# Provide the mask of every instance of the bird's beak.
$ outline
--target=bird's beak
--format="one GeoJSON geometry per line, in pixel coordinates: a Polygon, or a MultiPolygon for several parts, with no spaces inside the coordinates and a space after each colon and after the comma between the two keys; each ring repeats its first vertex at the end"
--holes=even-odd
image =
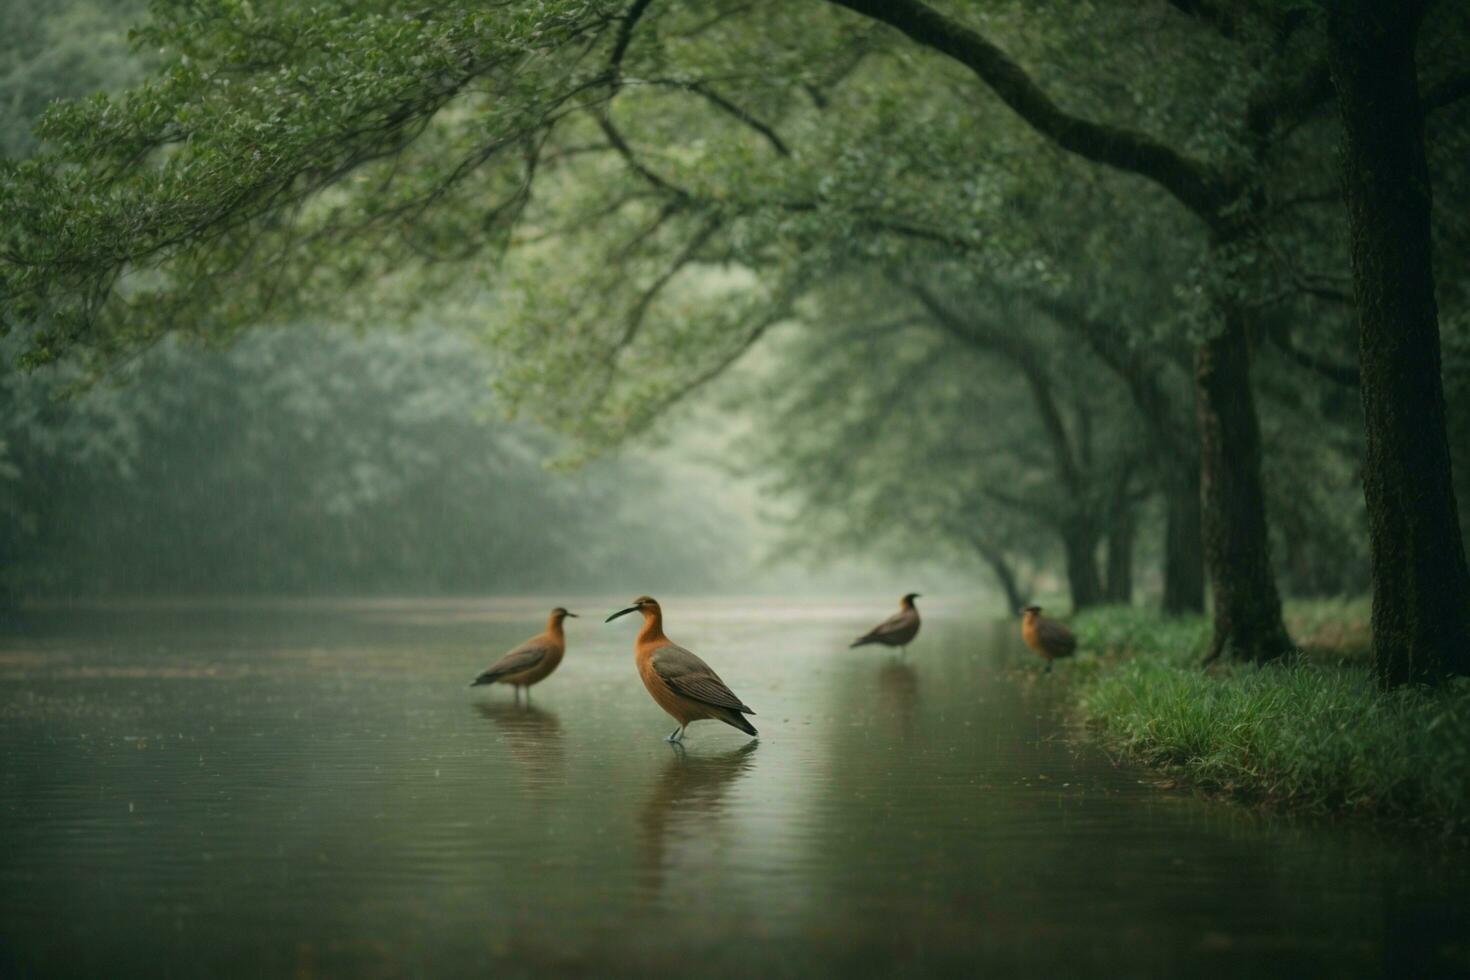
{"type": "Polygon", "coordinates": [[[610,622],[615,619],[632,612],[638,611],[639,607],[635,605],[616,612],[610,615],[605,619],[605,623],[610,622]]]}
{"type": "Polygon", "coordinates": [[[564,612],[565,617],[574,618],[580,618],[577,614],[570,612],[564,612]]]}

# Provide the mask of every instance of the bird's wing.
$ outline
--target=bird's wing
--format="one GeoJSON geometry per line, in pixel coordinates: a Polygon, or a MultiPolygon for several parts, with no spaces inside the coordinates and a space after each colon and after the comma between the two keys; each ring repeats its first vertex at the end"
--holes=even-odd
{"type": "Polygon", "coordinates": [[[510,651],[479,675],[480,680],[491,679],[516,673],[532,668],[542,661],[552,648],[542,637],[537,637],[523,643],[510,651]]]}
{"type": "Polygon", "coordinates": [[[651,662],[656,673],[676,693],[700,702],[749,714],[755,713],[741,701],[709,666],[697,656],[684,648],[671,644],[658,649],[653,655],[651,662]]]}
{"type": "Polygon", "coordinates": [[[891,616],[872,629],[864,638],[879,637],[898,632],[912,624],[912,614],[910,610],[904,609],[891,616]]]}
{"type": "Polygon", "coordinates": [[[1057,622],[1049,620],[1043,620],[1037,623],[1036,631],[1044,647],[1063,652],[1070,653],[1075,650],[1077,643],[1076,637],[1069,629],[1057,622]]]}

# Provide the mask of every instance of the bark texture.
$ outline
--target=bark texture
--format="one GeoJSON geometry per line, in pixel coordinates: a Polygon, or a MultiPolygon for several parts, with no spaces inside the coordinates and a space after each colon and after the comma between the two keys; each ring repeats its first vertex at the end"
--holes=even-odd
{"type": "Polygon", "coordinates": [[[1202,614],[1205,608],[1204,598],[1205,582],[1201,535],[1200,468],[1196,461],[1188,461],[1170,481],[1166,488],[1166,521],[1163,564],[1163,611],[1168,615],[1202,614]]]}
{"type": "Polygon", "coordinates": [[[1116,516],[1107,534],[1105,598],[1109,604],[1131,604],[1133,592],[1133,555],[1135,535],[1135,521],[1132,509],[1124,507],[1116,516]]]}
{"type": "Polygon", "coordinates": [[[1008,611],[1018,614],[1028,602],[1028,597],[1023,593],[1014,570],[1000,550],[977,542],[976,547],[981,557],[988,565],[1005,594],[1008,611]]]}
{"type": "Polygon", "coordinates": [[[1063,527],[1061,531],[1069,587],[1074,612],[1099,604],[1103,597],[1103,587],[1096,561],[1098,538],[1097,532],[1086,522],[1074,521],[1063,527]]]}
{"type": "Polygon", "coordinates": [[[1438,682],[1448,676],[1470,673],[1470,583],[1456,505],[1444,406],[1429,224],[1431,193],[1423,142],[1423,112],[1418,94],[1414,48],[1425,4],[1336,0],[1328,6],[1329,57],[1344,131],[1343,170],[1360,338],[1360,375],[1366,439],[1364,486],[1370,537],[1373,603],[1372,622],[1375,672],[1382,686],[1438,682]]]}
{"type": "Polygon", "coordinates": [[[1201,457],[1202,540],[1214,604],[1214,631],[1206,662],[1221,658],[1247,662],[1268,662],[1284,655],[1293,648],[1282,619],[1280,601],[1269,556],[1264,495],[1262,486],[1260,432],[1250,385],[1250,355],[1243,315],[1231,308],[1221,334],[1201,345],[1195,356],[1201,457]]]}

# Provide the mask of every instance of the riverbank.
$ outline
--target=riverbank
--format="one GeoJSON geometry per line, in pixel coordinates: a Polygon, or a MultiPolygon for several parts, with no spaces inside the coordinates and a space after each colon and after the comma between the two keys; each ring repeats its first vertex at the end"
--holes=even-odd
{"type": "Polygon", "coordinates": [[[1305,651],[1291,662],[1267,667],[1217,667],[1207,672],[1199,666],[1210,632],[1206,618],[1167,619],[1149,610],[1113,608],[1089,611],[1072,622],[1083,648],[1098,655],[1078,661],[1076,699],[1083,718],[1112,750],[1182,778],[1204,790],[1251,803],[1266,803],[1322,813],[1350,812],[1434,827],[1456,834],[1470,833],[1470,682],[1461,680],[1440,691],[1378,692],[1368,671],[1366,602],[1288,604],[1286,619],[1305,651]]]}

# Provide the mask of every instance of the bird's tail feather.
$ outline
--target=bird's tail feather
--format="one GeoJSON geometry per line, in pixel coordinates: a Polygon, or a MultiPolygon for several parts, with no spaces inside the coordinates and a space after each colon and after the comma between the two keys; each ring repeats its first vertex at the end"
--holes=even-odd
{"type": "Polygon", "coordinates": [[[734,711],[727,711],[720,719],[750,735],[754,736],[758,736],[758,731],[741,713],[734,711]]]}
{"type": "Polygon", "coordinates": [[[857,639],[850,644],[849,648],[855,648],[875,642],[872,636],[865,636],[857,639]]]}

